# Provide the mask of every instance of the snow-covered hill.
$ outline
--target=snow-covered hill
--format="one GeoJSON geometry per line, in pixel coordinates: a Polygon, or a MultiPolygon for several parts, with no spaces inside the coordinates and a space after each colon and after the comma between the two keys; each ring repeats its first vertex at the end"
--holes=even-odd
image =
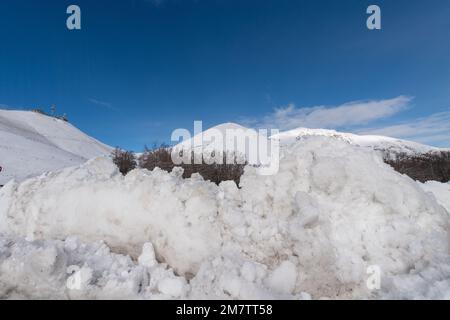
{"type": "Polygon", "coordinates": [[[195,151],[198,149],[209,149],[214,147],[216,143],[223,144],[223,150],[227,150],[227,145],[226,147],[225,141],[214,141],[215,135],[220,134],[225,138],[230,131],[240,130],[242,134],[246,132],[251,129],[245,127],[238,124],[232,123],[224,123],[208,129],[196,135],[190,139],[181,142],[174,147],[182,150],[189,150],[193,149],[195,151]],[[197,141],[202,142],[197,144],[197,141]]]}
{"type": "Polygon", "coordinates": [[[256,165],[261,163],[261,159],[258,156],[258,149],[251,149],[255,146],[262,145],[268,145],[267,135],[260,134],[257,130],[252,129],[233,123],[225,123],[213,127],[202,132],[189,139],[185,140],[174,146],[174,149],[180,151],[191,151],[198,155],[202,154],[204,160],[212,157],[218,157],[217,151],[225,153],[230,153],[236,155],[236,160],[256,165]]]}
{"type": "Polygon", "coordinates": [[[229,154],[233,153],[239,155],[238,159],[241,164],[245,162],[252,165],[271,164],[276,164],[279,149],[289,149],[297,142],[313,137],[324,137],[332,141],[341,141],[353,146],[376,151],[380,157],[397,171],[419,181],[423,182],[432,180],[442,182],[450,181],[450,149],[438,148],[410,141],[383,136],[369,135],[362,135],[340,132],[333,130],[300,128],[284,132],[276,133],[251,129],[232,123],[226,123],[211,128],[192,138],[182,142],[175,146],[176,149],[189,150],[194,150],[196,154],[202,154],[204,160],[214,155],[217,159],[217,151],[225,151],[229,154]],[[245,145],[245,149],[235,147],[243,144],[245,145]]]}
{"type": "MultiPolygon", "coordinates": [[[[271,136],[269,139],[275,139],[279,141],[281,147],[287,148],[291,145],[296,142],[312,136],[318,136],[343,141],[349,144],[379,151],[388,159],[394,159],[399,155],[403,155],[412,156],[434,154],[444,151],[449,152],[450,149],[444,149],[425,145],[415,142],[383,136],[369,135],[361,135],[339,132],[334,130],[318,129],[298,128],[271,136]]],[[[189,149],[195,145],[193,149],[197,152],[201,152],[203,145],[203,150],[211,151],[216,146],[213,142],[212,138],[218,133],[222,134],[225,141],[230,134],[240,136],[240,138],[254,134],[259,134],[255,130],[233,123],[224,123],[211,128],[203,132],[203,144],[201,144],[201,136],[200,134],[175,146],[180,149],[189,149]],[[194,143],[194,139],[199,139],[200,142],[194,143]]],[[[234,151],[233,146],[231,148],[224,143],[221,150],[230,152],[234,151]]],[[[263,135],[258,135],[259,141],[267,138],[263,135]]]]}
{"type": "Polygon", "coordinates": [[[110,147],[90,137],[65,121],[34,112],[22,111],[0,110],[0,166],[4,167],[0,175],[0,186],[12,179],[21,180],[50,171],[56,170],[66,167],[80,164],[91,158],[107,154],[111,151],[110,147]]]}
{"type": "Polygon", "coordinates": [[[403,154],[411,156],[435,153],[442,151],[450,151],[447,149],[443,149],[425,145],[410,141],[383,136],[369,135],[361,135],[339,132],[334,130],[318,129],[299,128],[284,132],[272,137],[274,139],[279,139],[281,145],[286,146],[310,136],[322,136],[343,141],[353,145],[369,148],[383,152],[386,157],[395,159],[396,155],[403,154]]]}

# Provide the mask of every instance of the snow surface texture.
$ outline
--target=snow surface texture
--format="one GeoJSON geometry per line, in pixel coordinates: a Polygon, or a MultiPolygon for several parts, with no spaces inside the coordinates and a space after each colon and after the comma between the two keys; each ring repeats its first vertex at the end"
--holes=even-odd
{"type": "Polygon", "coordinates": [[[424,190],[433,194],[438,202],[439,203],[446,208],[447,211],[450,212],[450,182],[445,184],[446,183],[440,183],[436,181],[429,181],[424,184],[420,184],[424,190]]]}
{"type": "Polygon", "coordinates": [[[123,177],[108,159],[98,158],[76,168],[70,168],[28,180],[20,184],[11,182],[0,191],[0,290],[1,298],[142,298],[149,299],[174,298],[285,299],[352,298],[450,298],[449,213],[436,199],[434,195],[423,190],[423,186],[391,169],[375,152],[324,137],[311,137],[283,150],[279,173],[272,176],[258,176],[255,168],[247,167],[239,190],[233,182],[224,182],[219,187],[197,176],[183,180],[179,168],[172,172],[136,170],[123,177]],[[367,269],[376,265],[381,271],[381,290],[369,290],[367,269]]]}
{"type": "Polygon", "coordinates": [[[81,164],[92,158],[111,153],[111,148],[86,135],[65,121],[33,112],[0,110],[0,165],[4,168],[0,175],[0,186],[12,179],[21,181],[29,177],[39,175],[45,172],[81,164]]]}

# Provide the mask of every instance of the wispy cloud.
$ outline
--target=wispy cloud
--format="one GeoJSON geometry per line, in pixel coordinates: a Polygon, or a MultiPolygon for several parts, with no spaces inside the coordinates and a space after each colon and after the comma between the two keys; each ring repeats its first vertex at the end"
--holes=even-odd
{"type": "Polygon", "coordinates": [[[429,116],[419,118],[393,125],[384,127],[365,129],[358,131],[358,133],[365,134],[383,135],[411,140],[427,144],[450,147],[450,111],[446,111],[433,114],[429,116]]]}
{"type": "Polygon", "coordinates": [[[99,100],[92,98],[88,98],[89,102],[98,106],[112,110],[117,110],[111,103],[99,100]]]}
{"type": "Polygon", "coordinates": [[[287,130],[300,127],[317,128],[331,128],[336,129],[345,127],[366,125],[374,121],[390,117],[406,109],[413,98],[405,96],[400,96],[392,99],[349,102],[342,105],[329,107],[324,106],[320,106],[299,108],[292,104],[283,108],[276,108],[273,113],[267,115],[260,120],[245,121],[257,127],[276,128],[282,130],[287,130]]]}
{"type": "Polygon", "coordinates": [[[450,111],[435,113],[428,116],[406,120],[395,123],[389,118],[403,111],[410,109],[413,98],[406,96],[399,96],[392,99],[359,101],[351,102],[336,106],[320,106],[299,108],[292,104],[286,107],[274,109],[272,113],[258,119],[244,119],[240,122],[250,127],[275,128],[283,131],[301,127],[312,128],[322,128],[343,130],[360,134],[380,135],[409,140],[431,145],[443,147],[450,147],[450,111]],[[391,123],[385,126],[377,125],[380,120],[387,120],[391,123]]]}

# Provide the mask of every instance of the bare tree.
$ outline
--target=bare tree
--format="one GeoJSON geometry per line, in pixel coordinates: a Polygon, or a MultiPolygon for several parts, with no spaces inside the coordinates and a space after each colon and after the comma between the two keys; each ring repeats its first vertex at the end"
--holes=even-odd
{"type": "Polygon", "coordinates": [[[439,152],[413,156],[406,154],[398,154],[395,159],[385,159],[385,162],[393,167],[397,171],[419,181],[424,182],[431,180],[439,181],[444,183],[450,181],[450,152],[441,151],[443,152],[439,152]]]}
{"type": "Polygon", "coordinates": [[[135,156],[133,152],[128,151],[124,151],[117,147],[113,151],[111,156],[112,156],[113,161],[119,169],[120,172],[124,175],[125,175],[129,172],[137,167],[136,157],[135,156]]]}

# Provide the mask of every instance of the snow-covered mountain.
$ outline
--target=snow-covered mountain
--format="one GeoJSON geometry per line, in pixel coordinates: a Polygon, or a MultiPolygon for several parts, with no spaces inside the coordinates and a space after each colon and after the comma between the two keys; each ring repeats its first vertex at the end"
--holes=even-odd
{"type": "Polygon", "coordinates": [[[4,169],[0,174],[0,186],[12,179],[22,180],[42,173],[80,164],[91,158],[111,153],[111,147],[104,144],[83,133],[69,123],[59,119],[34,112],[22,111],[0,110],[0,165],[4,169]]]}
{"type": "Polygon", "coordinates": [[[306,140],[310,137],[321,137],[331,141],[344,142],[350,145],[377,151],[384,161],[397,171],[419,181],[423,182],[432,180],[446,182],[450,180],[450,149],[438,148],[410,141],[383,136],[369,135],[361,135],[340,132],[333,130],[300,128],[275,134],[269,137],[265,131],[261,132],[232,123],[225,123],[209,129],[203,132],[203,143],[201,133],[175,146],[177,148],[194,150],[196,154],[202,153],[203,159],[210,157],[209,155],[217,154],[216,150],[239,155],[240,161],[255,165],[268,162],[277,154],[279,149],[292,149],[299,141],[306,140]],[[221,144],[223,141],[241,141],[235,144],[221,144]],[[245,150],[235,148],[245,142],[245,150]],[[273,142],[279,141],[279,148],[273,142]],[[219,140],[219,144],[213,142],[219,140]],[[259,138],[256,143],[255,137],[259,138]]]}
{"type": "MultiPolygon", "coordinates": [[[[269,137],[269,139],[278,139],[281,147],[288,147],[293,143],[311,136],[321,136],[346,142],[353,145],[369,148],[383,152],[386,157],[390,158],[394,158],[398,155],[402,154],[411,156],[438,153],[442,151],[450,151],[449,149],[444,149],[430,146],[410,141],[383,136],[369,135],[361,135],[339,132],[334,130],[299,128],[288,131],[280,132],[279,134],[269,137]]],[[[204,142],[203,149],[209,150],[214,146],[211,141],[211,137],[218,132],[222,133],[225,138],[227,132],[234,132],[229,130],[240,130],[242,136],[249,132],[256,132],[253,130],[234,123],[224,123],[209,129],[203,132],[204,142]]],[[[193,138],[182,142],[176,146],[176,148],[187,149],[192,145],[195,138],[201,136],[199,134],[193,138]]],[[[197,144],[197,148],[193,149],[200,149],[202,145],[197,144]]],[[[260,140],[265,136],[259,135],[260,140]]],[[[225,146],[223,150],[230,149],[225,146]]]]}
{"type": "Polygon", "coordinates": [[[450,151],[447,149],[438,148],[410,141],[383,136],[369,135],[361,135],[339,132],[334,130],[318,129],[299,128],[288,131],[286,131],[272,137],[274,139],[279,139],[281,146],[288,146],[293,143],[311,136],[323,136],[339,140],[344,141],[350,144],[382,151],[387,158],[394,158],[400,154],[412,156],[437,153],[444,151],[450,151]]]}
{"type": "Polygon", "coordinates": [[[209,157],[215,151],[220,151],[226,153],[231,153],[236,155],[243,161],[247,160],[249,164],[258,164],[260,160],[258,157],[250,147],[250,140],[254,143],[268,145],[267,135],[261,134],[256,130],[233,123],[224,123],[208,129],[200,133],[189,139],[185,140],[174,146],[175,150],[192,151],[197,154],[202,154],[204,159],[209,157]],[[251,155],[253,151],[253,157],[251,155]]]}

